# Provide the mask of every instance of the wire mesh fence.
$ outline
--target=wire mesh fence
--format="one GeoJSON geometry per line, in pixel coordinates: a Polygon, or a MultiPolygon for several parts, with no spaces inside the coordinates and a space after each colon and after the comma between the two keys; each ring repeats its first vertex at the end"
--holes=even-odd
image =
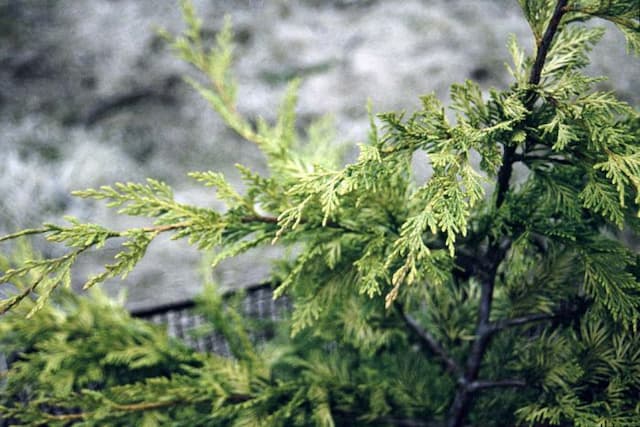
{"type": "MultiPolygon", "coordinates": [[[[134,316],[158,324],[165,325],[169,335],[179,339],[196,351],[230,355],[227,343],[221,335],[215,332],[203,334],[203,326],[207,323],[205,317],[196,310],[196,303],[192,299],[187,301],[174,303],[130,312],[134,316]]],[[[271,284],[261,284],[244,289],[240,310],[242,315],[247,319],[260,322],[276,322],[284,318],[291,309],[291,301],[286,297],[273,299],[273,290],[271,284]]],[[[266,341],[272,336],[269,328],[257,328],[250,332],[253,340],[258,343],[266,341]]],[[[224,295],[227,299],[234,297],[234,292],[224,295]]]]}

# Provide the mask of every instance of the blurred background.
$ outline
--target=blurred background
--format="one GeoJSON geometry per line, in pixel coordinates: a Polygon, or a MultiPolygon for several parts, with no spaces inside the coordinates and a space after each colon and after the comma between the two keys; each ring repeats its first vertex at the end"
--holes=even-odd
{"type": "MultiPolygon", "coordinates": [[[[208,170],[222,171],[239,186],[239,175],[232,165],[239,163],[263,171],[265,162],[256,148],[227,130],[203,100],[181,78],[196,73],[176,58],[156,32],[159,27],[178,33],[183,27],[177,0],[0,0],[0,235],[47,221],[61,222],[64,214],[122,229],[145,222],[116,215],[102,204],[72,198],[69,191],[152,177],[173,185],[178,200],[206,206],[217,206],[213,192],[187,178],[187,171],[208,170]]],[[[509,60],[505,46],[508,34],[513,33],[530,52],[532,41],[516,0],[262,0],[194,0],[204,24],[204,36],[211,41],[228,13],[233,19],[237,42],[235,71],[240,85],[239,108],[248,118],[272,117],[288,80],[296,76],[303,77],[298,111],[301,126],[326,113],[334,117],[337,130],[336,145],[364,141],[367,132],[366,101],[371,98],[375,112],[417,109],[419,95],[433,92],[446,101],[450,84],[472,78],[485,89],[507,87],[511,82],[503,64],[509,60]]],[[[162,239],[151,246],[148,256],[127,280],[106,285],[112,294],[127,288],[129,308],[140,308],[192,297],[200,291],[199,254],[185,243],[162,239]]],[[[601,86],[636,106],[640,104],[640,82],[637,59],[626,55],[622,35],[610,30],[594,53],[590,74],[610,76],[601,86]]],[[[215,272],[215,280],[225,288],[257,284],[267,279],[269,262],[278,252],[267,248],[224,263],[215,272]]],[[[115,250],[113,245],[85,258],[75,271],[78,282],[110,260],[115,250]]],[[[35,246],[49,256],[60,250],[35,240],[35,246]]],[[[418,158],[415,168],[425,170],[418,158]]]]}

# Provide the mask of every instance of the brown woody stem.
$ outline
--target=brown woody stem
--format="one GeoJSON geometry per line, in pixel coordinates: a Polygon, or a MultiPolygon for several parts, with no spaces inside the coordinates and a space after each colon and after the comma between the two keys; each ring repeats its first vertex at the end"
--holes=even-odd
{"type": "MultiPolygon", "coordinates": [[[[490,318],[493,295],[498,269],[504,259],[511,241],[505,243],[497,239],[490,239],[487,252],[487,256],[491,261],[487,276],[481,286],[481,295],[475,338],[473,342],[467,360],[465,372],[458,379],[458,387],[451,407],[447,427],[462,427],[474,397],[474,392],[478,390],[477,381],[482,361],[494,331],[490,318]]],[[[566,7],[568,0],[558,0],[545,32],[537,47],[536,55],[528,83],[532,86],[539,84],[546,59],[554,37],[557,32],[563,16],[566,12],[566,7]]],[[[513,164],[516,160],[516,145],[510,144],[505,146],[502,161],[502,165],[498,173],[496,188],[495,209],[499,209],[503,204],[510,187],[510,181],[513,170],[513,164]]],[[[526,109],[531,111],[537,98],[535,92],[531,91],[527,96],[524,102],[526,109]]],[[[521,321],[530,321],[529,317],[521,321]]]]}
{"type": "Polygon", "coordinates": [[[429,351],[433,353],[440,358],[448,371],[455,374],[463,373],[460,367],[457,363],[447,352],[444,348],[433,335],[423,328],[420,325],[413,317],[406,313],[404,311],[399,305],[397,305],[398,309],[409,329],[413,331],[416,336],[419,337],[421,344],[429,351]]]}

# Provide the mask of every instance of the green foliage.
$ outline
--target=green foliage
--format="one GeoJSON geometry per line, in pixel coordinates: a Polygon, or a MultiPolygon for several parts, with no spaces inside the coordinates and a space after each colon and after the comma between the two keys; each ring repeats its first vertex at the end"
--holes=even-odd
{"type": "Polygon", "coordinates": [[[199,310],[207,317],[209,330],[218,332],[227,339],[234,359],[213,355],[197,354],[170,338],[159,327],[130,317],[122,307],[94,289],[88,298],[67,291],[54,294],[52,302],[38,311],[31,320],[24,317],[31,303],[27,301],[5,316],[0,328],[3,351],[17,354],[0,392],[0,409],[3,415],[28,424],[65,425],[74,421],[81,425],[228,425],[335,425],[331,406],[339,405],[338,417],[361,416],[350,409],[354,402],[369,408],[371,421],[386,415],[398,406],[406,413],[421,413],[431,406],[433,411],[442,411],[422,394],[413,395],[415,389],[425,390],[433,384],[429,379],[440,368],[426,362],[413,351],[401,357],[387,351],[380,352],[381,358],[362,360],[356,347],[309,335],[291,341],[284,335],[269,346],[257,349],[247,333],[247,321],[210,286],[199,301],[199,310]],[[379,372],[385,372],[389,379],[382,383],[373,382],[379,372]],[[413,377],[416,371],[423,371],[424,375],[413,377]]]}
{"type": "Polygon", "coordinates": [[[640,230],[640,114],[632,107],[593,86],[602,79],[584,75],[591,50],[604,31],[584,23],[595,17],[610,21],[625,34],[630,51],[640,52],[638,6],[629,1],[520,0],[535,41],[535,53],[529,57],[513,37],[508,41],[514,85],[484,94],[474,82],[451,85],[452,121],[434,95],[423,96],[421,108],[412,114],[385,113],[371,118],[371,130],[355,161],[343,167],[328,118],[321,118],[302,133],[296,128],[295,105],[299,80],[290,83],[273,124],[259,118],[255,127],[238,112],[232,67],[232,31],[229,18],[210,48],[200,39],[201,25],[190,2],[182,3],[187,30],[178,37],[164,34],[178,54],[202,73],[203,81],[189,80],[231,129],[263,150],[269,170],[265,177],[238,165],[247,190],[238,193],[219,172],[194,172],[189,175],[215,191],[226,207],[223,211],[177,203],[168,185],[151,179],[144,184],[122,183],[74,193],[80,197],[103,200],[123,214],[150,218],[149,226],[119,232],[71,219],[67,226],[49,224],[3,237],[0,241],[38,234],[69,249],[65,255],[47,260],[24,253],[15,263],[2,259],[0,283],[12,283],[17,291],[0,302],[2,341],[19,354],[0,393],[1,411],[28,424],[135,425],[233,425],[238,426],[429,425],[444,422],[450,427],[517,425],[638,426],[640,418],[640,257],[618,237],[622,231],[637,237],[640,230]],[[112,239],[124,239],[121,250],[103,272],[88,279],[86,288],[130,272],[156,236],[165,232],[213,253],[211,265],[264,243],[290,248],[273,269],[274,294],[293,299],[293,313],[277,327],[276,339],[260,348],[251,340],[251,323],[210,289],[200,304],[211,328],[226,338],[234,357],[197,354],[172,341],[155,328],[130,318],[98,294],[87,300],[54,289],[70,286],[71,269],[79,255],[112,239]],[[417,183],[410,169],[415,153],[425,153],[433,173],[425,183],[417,183]],[[527,171],[517,185],[511,175],[517,163],[527,171]],[[53,415],[40,405],[68,409],[68,415],[53,415]]]}

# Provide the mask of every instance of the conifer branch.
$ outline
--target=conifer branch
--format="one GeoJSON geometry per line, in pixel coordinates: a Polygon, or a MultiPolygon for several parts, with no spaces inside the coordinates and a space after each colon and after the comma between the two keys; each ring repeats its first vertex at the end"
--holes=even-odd
{"type": "Polygon", "coordinates": [[[113,409],[117,410],[126,411],[133,411],[131,412],[140,411],[144,411],[162,408],[176,405],[184,402],[181,400],[169,400],[171,401],[155,402],[144,402],[133,404],[119,404],[113,405],[113,409]]]}
{"type": "Polygon", "coordinates": [[[0,242],[6,241],[29,235],[40,234],[47,232],[49,229],[45,227],[41,227],[43,228],[30,229],[22,230],[18,232],[3,236],[0,236],[0,242]]]}
{"type": "MultiPolygon", "coordinates": [[[[278,218],[273,216],[253,215],[242,217],[240,221],[243,223],[250,223],[254,222],[274,224],[278,224],[278,218]]],[[[324,226],[331,228],[341,229],[345,231],[356,233],[357,231],[344,225],[334,221],[327,221],[324,226]]],[[[305,218],[301,218],[298,222],[300,224],[304,224],[309,222],[305,218]]]]}
{"type": "Polygon", "coordinates": [[[383,423],[398,427],[429,427],[431,424],[419,420],[404,418],[400,418],[386,417],[379,420],[383,423]]]}
{"type": "MultiPolygon", "coordinates": [[[[529,80],[529,85],[538,85],[540,81],[543,68],[550,48],[563,16],[567,11],[566,7],[569,0],[558,0],[548,25],[544,34],[537,47],[536,57],[533,66],[529,80]]],[[[535,101],[535,98],[531,98],[525,103],[529,110],[535,101]]]]}
{"type": "Polygon", "coordinates": [[[65,414],[57,415],[46,413],[43,415],[48,419],[52,421],[76,421],[84,419],[89,417],[91,415],[88,413],[81,413],[65,414]]]}
{"type": "MultiPolygon", "coordinates": [[[[139,412],[164,408],[177,405],[176,404],[185,403],[181,400],[168,400],[170,401],[154,402],[145,402],[133,404],[112,404],[111,408],[116,411],[139,412]]],[[[46,413],[46,417],[51,420],[60,421],[72,421],[84,419],[90,419],[93,413],[89,412],[82,412],[80,413],[56,415],[46,413]]]]}
{"type": "Polygon", "coordinates": [[[545,156],[521,155],[514,155],[514,161],[520,161],[526,163],[534,161],[540,161],[554,163],[564,165],[572,165],[573,163],[567,159],[555,157],[545,156]]]}
{"type": "MultiPolygon", "coordinates": [[[[145,232],[152,233],[159,233],[181,229],[186,228],[192,225],[190,222],[180,222],[178,223],[155,226],[145,227],[141,229],[145,232]]],[[[123,232],[118,234],[121,234],[117,237],[122,237],[123,232]]]]}
{"type": "Polygon", "coordinates": [[[493,300],[493,295],[498,268],[500,264],[506,255],[509,245],[508,241],[506,246],[501,246],[497,243],[492,245],[492,249],[488,255],[492,262],[490,271],[488,272],[487,279],[481,284],[481,292],[476,330],[476,338],[473,343],[467,362],[465,373],[465,381],[468,382],[474,381],[477,377],[480,369],[481,362],[491,337],[491,326],[490,319],[493,300]]]}
{"type": "Polygon", "coordinates": [[[505,319],[497,321],[493,323],[488,331],[490,333],[494,333],[508,328],[526,325],[526,324],[545,321],[552,320],[564,314],[564,313],[534,313],[511,319],[505,319]]]}
{"type": "Polygon", "coordinates": [[[450,416],[447,427],[460,427],[467,413],[474,396],[473,391],[470,387],[477,379],[483,358],[491,338],[490,316],[493,299],[493,292],[498,268],[507,250],[501,251],[498,255],[499,246],[495,244],[491,246],[496,248],[494,252],[489,254],[492,258],[492,267],[487,280],[483,281],[481,288],[481,298],[478,313],[478,317],[476,331],[476,337],[472,344],[468,357],[464,373],[458,379],[458,387],[450,412],[450,416]]]}
{"type": "Polygon", "coordinates": [[[471,383],[467,386],[470,391],[475,391],[483,389],[494,388],[517,387],[526,387],[527,383],[521,379],[509,379],[505,380],[492,381],[488,380],[477,380],[471,383]]]}
{"type": "MultiPolygon", "coordinates": [[[[495,283],[498,269],[504,258],[510,245],[510,239],[505,242],[490,238],[487,255],[492,261],[488,276],[481,286],[481,293],[476,332],[476,337],[473,343],[468,357],[464,375],[459,378],[459,386],[450,410],[450,417],[448,421],[448,427],[461,427],[474,396],[468,386],[477,380],[483,358],[492,336],[490,318],[495,283]]],[[[567,0],[558,0],[552,15],[542,38],[538,46],[534,63],[528,82],[532,87],[539,84],[547,55],[566,9],[567,0]]],[[[502,159],[502,164],[497,175],[495,208],[499,209],[502,205],[508,192],[516,153],[516,144],[510,144],[505,146],[502,159]]],[[[536,95],[534,91],[530,91],[524,103],[526,109],[530,111],[536,100],[536,95]]]]}
{"type": "MultiPolygon", "coordinates": [[[[25,236],[39,234],[45,234],[62,230],[57,226],[46,226],[42,228],[22,230],[22,231],[0,237],[0,242],[11,240],[25,236]]],[[[192,224],[189,222],[180,222],[178,223],[145,227],[141,228],[140,230],[146,233],[160,233],[185,228],[192,224]]],[[[117,230],[109,233],[108,238],[112,238],[125,237],[126,231],[118,232],[117,230]]]]}
{"type": "MultiPolygon", "coordinates": [[[[95,230],[89,230],[89,234],[77,233],[83,231],[81,227],[86,226],[72,219],[72,227],[68,228],[46,223],[42,228],[26,230],[0,238],[0,242],[28,235],[45,234],[47,239],[56,242],[64,242],[70,247],[77,248],[59,257],[30,262],[20,268],[6,270],[0,277],[0,284],[8,282],[14,278],[23,276],[30,271],[34,271],[38,273],[37,277],[27,286],[23,288],[15,295],[0,301],[0,315],[5,313],[17,305],[34,292],[44,283],[46,287],[42,294],[46,295],[60,284],[65,282],[65,277],[69,277],[69,272],[73,263],[81,254],[94,247],[99,247],[108,239],[126,237],[132,230],[118,232],[105,229],[95,230]],[[58,275],[52,279],[49,277],[58,275]]],[[[188,221],[171,224],[153,226],[137,229],[143,233],[156,234],[173,230],[182,229],[191,225],[188,221]]],[[[94,277],[90,281],[108,278],[108,272],[94,277]]],[[[42,296],[39,302],[28,316],[29,317],[40,308],[42,296]]],[[[116,264],[108,267],[116,268],[116,264]]]]}
{"type": "MultiPolygon", "coordinates": [[[[113,403],[110,405],[111,409],[115,411],[140,412],[165,408],[192,402],[190,399],[171,399],[173,400],[154,402],[144,402],[128,404],[121,404],[113,403]]],[[[84,419],[90,419],[94,413],[90,412],[84,412],[69,414],[54,415],[45,412],[44,415],[49,419],[53,421],[74,421],[84,419]]],[[[244,394],[234,394],[227,397],[225,401],[234,404],[239,404],[251,400],[252,397],[244,394]]]]}
{"type": "Polygon", "coordinates": [[[24,300],[28,296],[34,292],[37,287],[41,284],[45,277],[45,274],[41,274],[31,285],[22,290],[19,294],[12,296],[10,300],[8,300],[6,304],[0,308],[0,315],[4,314],[24,300]]]}
{"type": "MultiPolygon", "coordinates": [[[[528,82],[529,86],[535,86],[539,84],[547,55],[562,18],[566,11],[567,0],[558,0],[552,16],[545,32],[537,48],[536,56],[528,82]]],[[[503,155],[502,164],[498,174],[498,179],[496,195],[496,209],[501,206],[507,193],[515,159],[516,148],[516,144],[510,144],[505,147],[503,155]]],[[[525,101],[524,105],[527,110],[531,110],[537,98],[536,91],[530,90],[525,101]]]]}
{"type": "Polygon", "coordinates": [[[504,150],[502,162],[502,166],[499,171],[497,179],[496,208],[499,208],[503,203],[507,193],[512,173],[512,167],[516,150],[516,145],[507,145],[504,150]]]}
{"type": "Polygon", "coordinates": [[[247,223],[258,222],[276,224],[278,223],[278,219],[277,217],[258,215],[253,215],[249,216],[245,216],[241,218],[241,222],[243,223],[247,223]]]}
{"type": "MultiPolygon", "coordinates": [[[[34,292],[47,278],[47,276],[61,266],[74,260],[82,253],[89,249],[92,245],[87,245],[59,257],[46,260],[46,263],[35,263],[35,268],[40,267],[44,267],[44,271],[41,272],[31,285],[21,290],[21,292],[5,300],[0,300],[0,315],[4,314],[34,292]]],[[[0,277],[0,284],[4,283],[12,277],[21,275],[33,267],[22,267],[21,269],[15,270],[10,270],[0,277]]],[[[56,282],[61,282],[59,278],[56,282]]],[[[32,311],[28,317],[34,312],[32,311]]]]}
{"type": "Polygon", "coordinates": [[[419,339],[423,346],[439,357],[445,366],[447,371],[456,374],[460,374],[462,371],[458,364],[448,353],[433,335],[422,327],[411,315],[407,314],[398,303],[396,306],[404,321],[419,339]]]}
{"type": "Polygon", "coordinates": [[[513,318],[499,320],[492,322],[487,332],[489,334],[493,334],[501,331],[505,329],[526,325],[532,323],[550,321],[565,318],[571,318],[584,312],[589,306],[588,300],[583,298],[584,299],[575,299],[567,303],[567,302],[561,304],[560,308],[550,313],[532,313],[513,318]]]}
{"type": "MultiPolygon", "coordinates": [[[[433,427],[440,426],[440,424],[421,420],[413,418],[409,418],[389,416],[376,418],[375,421],[384,425],[389,425],[397,427],[433,427]]],[[[353,412],[348,411],[341,408],[336,408],[331,411],[342,419],[348,421],[352,421],[358,417],[358,414],[353,412]]]]}

